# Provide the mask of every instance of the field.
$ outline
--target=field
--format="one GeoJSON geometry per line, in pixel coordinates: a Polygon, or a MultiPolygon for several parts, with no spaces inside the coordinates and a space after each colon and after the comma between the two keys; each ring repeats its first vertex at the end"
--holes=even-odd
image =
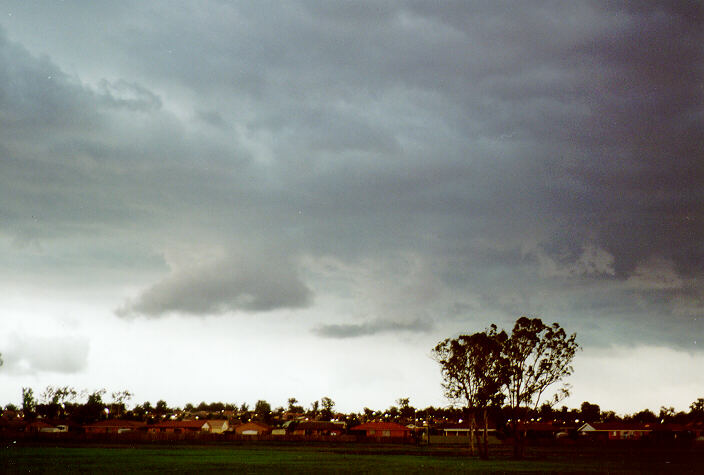
{"type": "Polygon", "coordinates": [[[0,473],[146,473],[179,472],[294,473],[449,473],[471,472],[490,473],[522,472],[551,473],[640,473],[649,472],[690,473],[704,473],[704,452],[700,449],[678,449],[656,450],[652,449],[556,448],[529,448],[526,459],[521,461],[511,460],[505,452],[493,454],[493,460],[483,461],[468,457],[454,449],[382,446],[322,446],[310,447],[238,445],[232,446],[147,446],[127,447],[123,446],[101,447],[72,446],[62,447],[36,446],[19,446],[12,444],[0,448],[0,473]]]}

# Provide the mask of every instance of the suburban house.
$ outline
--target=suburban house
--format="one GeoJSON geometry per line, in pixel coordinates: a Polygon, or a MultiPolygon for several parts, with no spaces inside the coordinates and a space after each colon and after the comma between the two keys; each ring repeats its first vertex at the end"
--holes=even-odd
{"type": "Polygon", "coordinates": [[[45,427],[40,429],[40,432],[45,433],[63,433],[68,432],[68,425],[66,424],[55,424],[57,425],[53,425],[50,427],[45,427]]]}
{"type": "MultiPolygon", "coordinates": [[[[447,437],[469,436],[470,430],[467,423],[459,424],[461,423],[447,423],[442,427],[443,435],[447,437]]],[[[478,424],[475,428],[475,438],[479,433],[479,436],[483,436],[484,429],[483,425],[478,424]]],[[[487,430],[487,435],[490,436],[495,435],[496,429],[491,423],[487,430]]]]}
{"type": "Polygon", "coordinates": [[[49,432],[54,430],[54,426],[42,421],[35,421],[25,425],[24,431],[28,433],[49,432]]]}
{"type": "Polygon", "coordinates": [[[209,432],[214,433],[218,433],[218,434],[226,432],[229,428],[228,420],[207,420],[203,426],[202,429],[209,432]]]}
{"type": "Polygon", "coordinates": [[[299,412],[287,411],[283,413],[282,417],[284,421],[302,420],[306,419],[305,414],[301,412],[299,412]]]}
{"type": "Polygon", "coordinates": [[[332,422],[314,421],[302,421],[300,422],[293,423],[288,427],[292,435],[309,436],[336,436],[344,434],[344,424],[332,422]]]}
{"type": "Polygon", "coordinates": [[[254,435],[262,435],[270,433],[271,431],[270,427],[265,424],[261,423],[253,422],[247,422],[249,423],[242,424],[235,427],[234,430],[238,435],[247,435],[245,436],[254,435]]]}
{"type": "Polygon", "coordinates": [[[577,430],[580,435],[611,440],[634,440],[639,439],[651,433],[653,430],[650,425],[637,424],[618,422],[609,422],[607,423],[586,423],[581,426],[577,430]]]}
{"type": "Polygon", "coordinates": [[[25,422],[20,419],[12,419],[0,418],[0,433],[10,432],[14,433],[15,432],[20,432],[24,430],[25,426],[25,422]]]}
{"type": "Polygon", "coordinates": [[[146,427],[146,424],[142,422],[114,419],[110,419],[96,422],[84,425],[83,429],[86,434],[119,434],[146,427]]]}
{"type": "Polygon", "coordinates": [[[197,433],[205,430],[203,426],[205,425],[206,421],[200,420],[196,420],[178,421],[170,420],[157,423],[156,424],[147,426],[147,431],[150,433],[197,433]]]}
{"type": "Polygon", "coordinates": [[[559,438],[562,436],[566,436],[570,431],[574,430],[574,426],[566,426],[551,422],[519,422],[517,425],[517,430],[523,433],[524,437],[531,439],[546,439],[559,438]]]}
{"type": "Polygon", "coordinates": [[[406,438],[411,436],[412,430],[402,425],[391,422],[369,422],[350,428],[350,433],[355,433],[369,437],[382,438],[380,437],[399,438],[406,438]]]}

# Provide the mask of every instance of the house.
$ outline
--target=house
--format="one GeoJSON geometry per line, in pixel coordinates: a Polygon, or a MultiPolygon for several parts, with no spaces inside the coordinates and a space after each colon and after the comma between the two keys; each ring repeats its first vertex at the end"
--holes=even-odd
{"type": "MultiPolygon", "coordinates": [[[[447,423],[442,427],[443,435],[447,437],[469,436],[470,430],[467,423],[459,424],[461,423],[447,423]]],[[[478,424],[475,428],[475,437],[478,436],[483,435],[484,429],[483,424],[478,424]]],[[[496,429],[493,425],[489,425],[487,432],[487,436],[495,435],[496,429]]]]}
{"type": "Polygon", "coordinates": [[[244,424],[239,425],[234,428],[236,434],[241,435],[249,436],[256,435],[262,435],[270,433],[271,431],[270,427],[265,424],[261,423],[253,422],[249,422],[244,424]]]}
{"type": "Polygon", "coordinates": [[[301,421],[290,425],[289,424],[289,429],[293,435],[302,436],[335,436],[342,435],[344,431],[344,424],[332,422],[314,421],[301,421]]]}
{"type": "Polygon", "coordinates": [[[305,418],[305,414],[301,412],[300,412],[287,411],[282,414],[282,419],[285,421],[300,420],[304,420],[305,418]]]}
{"type": "Polygon", "coordinates": [[[350,432],[369,437],[374,437],[379,438],[383,437],[394,438],[409,438],[412,432],[409,428],[399,424],[391,422],[369,422],[350,428],[350,432]]]}
{"type": "Polygon", "coordinates": [[[146,424],[142,422],[114,419],[104,420],[89,424],[84,425],[83,429],[86,434],[119,434],[146,427],[146,424]]]}
{"type": "Polygon", "coordinates": [[[692,435],[696,441],[704,441],[704,422],[698,421],[700,422],[691,422],[686,425],[687,431],[692,434],[692,435]]]}
{"type": "Polygon", "coordinates": [[[50,427],[44,427],[39,430],[40,432],[45,433],[64,433],[68,432],[68,425],[66,424],[57,424],[50,427]]]}
{"type": "Polygon", "coordinates": [[[569,431],[574,429],[574,427],[569,427],[550,422],[518,422],[517,427],[516,427],[518,431],[523,433],[524,437],[531,439],[550,439],[559,438],[567,434],[569,431]]]}
{"type": "Polygon", "coordinates": [[[203,430],[208,432],[220,434],[226,432],[229,428],[229,424],[227,420],[207,420],[203,426],[203,430]]]}
{"type": "Polygon", "coordinates": [[[588,436],[593,438],[613,440],[635,440],[640,439],[650,434],[653,430],[652,426],[647,424],[638,424],[618,422],[610,422],[606,423],[586,423],[577,429],[578,433],[583,436],[588,436]]]}
{"type": "Polygon", "coordinates": [[[23,431],[25,427],[25,423],[23,420],[15,418],[13,419],[0,418],[0,433],[14,433],[23,431]]]}
{"type": "Polygon", "coordinates": [[[205,425],[206,421],[200,420],[188,420],[180,421],[171,420],[160,422],[146,427],[149,433],[197,433],[205,430],[203,426],[205,425]]]}
{"type": "Polygon", "coordinates": [[[42,421],[35,421],[25,425],[24,431],[28,433],[33,433],[46,432],[50,429],[54,429],[54,426],[42,421]]]}

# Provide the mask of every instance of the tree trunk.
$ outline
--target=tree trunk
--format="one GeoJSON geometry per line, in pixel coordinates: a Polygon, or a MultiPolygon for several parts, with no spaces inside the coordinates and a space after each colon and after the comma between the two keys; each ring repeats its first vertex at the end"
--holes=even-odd
{"type": "Polygon", "coordinates": [[[521,459],[523,456],[523,436],[522,432],[518,428],[518,423],[515,418],[512,422],[514,440],[513,455],[515,459],[521,459]]]}
{"type": "Polygon", "coordinates": [[[486,407],[483,410],[484,429],[483,436],[483,444],[482,442],[483,447],[482,452],[480,455],[482,459],[489,459],[488,446],[488,412],[486,407]]]}
{"type": "Polygon", "coordinates": [[[470,455],[474,456],[476,454],[475,443],[475,434],[476,420],[474,412],[472,412],[469,417],[469,429],[470,455]]]}

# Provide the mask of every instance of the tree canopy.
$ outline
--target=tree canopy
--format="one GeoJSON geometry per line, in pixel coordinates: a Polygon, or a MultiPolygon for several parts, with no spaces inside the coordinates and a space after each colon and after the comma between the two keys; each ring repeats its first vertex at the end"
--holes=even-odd
{"type": "MultiPolygon", "coordinates": [[[[514,436],[517,442],[515,455],[521,456],[520,436],[517,430],[518,412],[523,409],[536,410],[546,390],[571,374],[573,370],[571,363],[578,348],[575,334],[568,336],[559,324],[546,325],[541,319],[522,316],[516,322],[510,335],[493,325],[484,331],[442,340],[433,350],[433,355],[440,365],[445,396],[454,401],[460,402],[473,412],[470,421],[470,430],[474,422],[474,412],[481,409],[486,417],[486,408],[506,400],[511,411],[514,436]]],[[[569,394],[569,387],[564,385],[554,393],[552,405],[569,394]]]]}

